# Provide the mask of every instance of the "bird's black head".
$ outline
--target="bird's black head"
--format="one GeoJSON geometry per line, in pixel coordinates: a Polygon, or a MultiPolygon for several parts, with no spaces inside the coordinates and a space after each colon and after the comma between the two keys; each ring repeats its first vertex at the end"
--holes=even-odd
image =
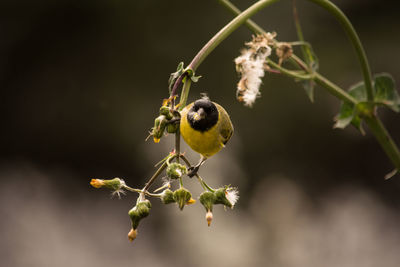
{"type": "Polygon", "coordinates": [[[216,105],[208,99],[203,98],[195,101],[194,104],[189,111],[187,115],[187,118],[192,128],[199,131],[203,132],[208,130],[214,126],[217,123],[219,114],[216,105]]]}

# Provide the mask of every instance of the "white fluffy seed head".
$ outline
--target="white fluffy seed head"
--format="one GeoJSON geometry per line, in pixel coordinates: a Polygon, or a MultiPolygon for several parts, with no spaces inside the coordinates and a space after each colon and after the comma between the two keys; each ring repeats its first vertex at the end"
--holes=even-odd
{"type": "Polygon", "coordinates": [[[260,96],[260,87],[262,82],[261,78],[264,77],[265,70],[264,67],[266,58],[270,56],[272,50],[270,46],[273,43],[275,35],[270,33],[266,34],[253,36],[253,41],[246,43],[247,49],[243,50],[240,56],[235,59],[236,69],[241,78],[237,85],[237,97],[239,101],[244,103],[247,106],[252,106],[257,98],[260,96]]]}

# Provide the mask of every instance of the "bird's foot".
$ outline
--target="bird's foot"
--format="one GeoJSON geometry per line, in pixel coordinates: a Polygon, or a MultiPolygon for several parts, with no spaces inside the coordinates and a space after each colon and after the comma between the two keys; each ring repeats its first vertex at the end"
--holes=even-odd
{"type": "Polygon", "coordinates": [[[198,171],[200,166],[193,166],[195,167],[191,167],[187,170],[190,171],[186,174],[191,178],[196,175],[198,171]]]}

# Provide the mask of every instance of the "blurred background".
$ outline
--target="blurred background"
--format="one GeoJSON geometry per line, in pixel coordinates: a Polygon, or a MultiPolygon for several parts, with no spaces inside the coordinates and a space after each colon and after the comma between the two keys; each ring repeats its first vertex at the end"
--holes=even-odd
{"type": "MultiPolygon", "coordinates": [[[[198,69],[201,80],[192,86],[189,100],[195,100],[203,91],[227,109],[235,127],[235,134],[226,148],[207,162],[200,173],[210,185],[216,187],[227,184],[240,187],[240,199],[235,209],[226,211],[221,207],[215,207],[212,227],[207,227],[204,208],[198,203],[180,212],[175,205],[163,206],[154,198],[151,214],[139,226],[137,239],[130,244],[126,236],[131,226],[127,212],[135,204],[136,194],[129,194],[122,199],[112,198],[107,190],[97,190],[88,185],[91,178],[122,178],[132,187],[141,188],[155,170],[153,166],[173,148],[172,136],[164,137],[158,145],[145,140],[163,99],[168,96],[167,81],[179,62],[189,63],[200,48],[221,28],[232,19],[232,15],[215,1],[87,1],[65,0],[51,1],[3,0],[0,4],[0,107],[2,122],[0,145],[0,204],[1,219],[0,266],[77,266],[239,266],[399,266],[400,262],[400,176],[384,181],[383,176],[394,168],[369,131],[365,137],[350,127],[344,130],[332,129],[333,118],[339,109],[339,101],[320,88],[316,88],[315,103],[310,103],[301,86],[288,78],[267,73],[263,81],[262,96],[250,109],[235,100],[237,77],[233,61],[252,33],[243,26],[217,48],[198,69]]],[[[400,59],[399,10],[395,1],[362,0],[352,1],[334,1],[348,15],[364,44],[373,73],[388,72],[399,82],[398,63],[400,59]]],[[[296,1],[306,40],[311,42],[320,60],[320,72],[345,89],[362,79],[355,53],[337,22],[324,10],[307,1],[296,1]]],[[[255,15],[254,20],[268,31],[277,31],[279,41],[296,41],[290,1],[281,1],[255,15]]],[[[400,115],[381,110],[380,115],[395,140],[400,144],[400,115]]],[[[196,197],[201,193],[199,184],[189,179],[184,183],[196,197]]],[[[235,4],[244,9],[255,1],[236,0],[235,4]]],[[[183,146],[193,163],[199,156],[183,146]]]]}

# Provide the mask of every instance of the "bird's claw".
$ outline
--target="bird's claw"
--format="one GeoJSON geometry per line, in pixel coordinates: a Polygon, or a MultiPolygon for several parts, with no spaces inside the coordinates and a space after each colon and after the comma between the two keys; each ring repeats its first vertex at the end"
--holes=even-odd
{"type": "Polygon", "coordinates": [[[190,171],[186,174],[191,178],[196,175],[199,169],[199,166],[193,166],[195,167],[191,167],[187,170],[190,171]]]}

